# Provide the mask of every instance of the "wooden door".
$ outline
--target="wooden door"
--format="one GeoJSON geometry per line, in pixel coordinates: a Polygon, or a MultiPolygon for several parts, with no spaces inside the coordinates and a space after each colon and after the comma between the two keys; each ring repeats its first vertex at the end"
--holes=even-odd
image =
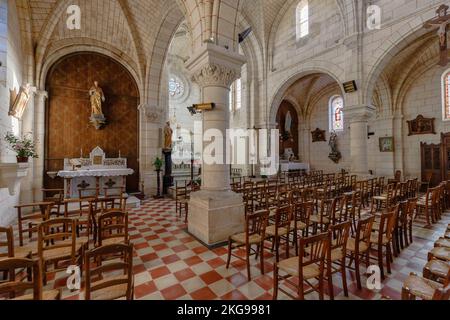
{"type": "Polygon", "coordinates": [[[441,144],[429,144],[421,142],[421,155],[422,181],[426,181],[426,176],[430,173],[432,174],[431,185],[434,186],[438,184],[442,181],[442,167],[441,144]]]}

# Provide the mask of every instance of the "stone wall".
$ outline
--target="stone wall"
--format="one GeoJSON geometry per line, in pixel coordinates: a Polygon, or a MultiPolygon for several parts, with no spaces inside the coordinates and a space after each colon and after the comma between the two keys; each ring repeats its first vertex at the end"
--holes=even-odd
{"type": "MultiPolygon", "coordinates": [[[[19,122],[8,115],[9,108],[10,90],[16,89],[18,91],[22,82],[22,52],[20,36],[20,30],[16,8],[14,0],[0,0],[0,60],[2,64],[0,68],[0,162],[16,162],[15,154],[6,148],[3,138],[6,132],[10,131],[14,131],[19,134],[20,128],[19,122]]],[[[20,192],[19,193],[20,185],[16,191],[14,196],[11,196],[8,189],[0,189],[0,225],[10,225],[16,214],[14,206],[18,204],[20,192]]]]}

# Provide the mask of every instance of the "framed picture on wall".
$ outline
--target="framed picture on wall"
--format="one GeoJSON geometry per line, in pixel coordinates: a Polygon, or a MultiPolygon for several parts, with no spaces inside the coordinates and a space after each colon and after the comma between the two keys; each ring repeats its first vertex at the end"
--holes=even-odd
{"type": "Polygon", "coordinates": [[[380,152],[394,152],[394,138],[392,137],[381,137],[383,138],[379,138],[379,144],[380,152]]]}

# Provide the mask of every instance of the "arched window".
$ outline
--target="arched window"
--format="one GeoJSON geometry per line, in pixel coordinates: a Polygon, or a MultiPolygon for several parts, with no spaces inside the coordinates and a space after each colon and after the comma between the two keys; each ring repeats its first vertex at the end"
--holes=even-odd
{"type": "Polygon", "coordinates": [[[336,132],[345,130],[344,129],[344,118],[343,109],[344,105],[343,98],[340,96],[333,96],[330,100],[329,108],[330,120],[330,131],[336,131],[336,132]]]}
{"type": "Polygon", "coordinates": [[[301,0],[296,9],[296,35],[297,41],[302,38],[308,35],[309,33],[309,7],[308,0],[301,0]]]}
{"type": "Polygon", "coordinates": [[[242,85],[241,78],[239,78],[231,85],[230,90],[230,103],[229,107],[231,112],[241,109],[242,105],[242,85]]]}
{"type": "Polygon", "coordinates": [[[442,87],[443,97],[443,120],[450,120],[450,69],[444,73],[442,80],[442,84],[443,88],[442,87]]]}

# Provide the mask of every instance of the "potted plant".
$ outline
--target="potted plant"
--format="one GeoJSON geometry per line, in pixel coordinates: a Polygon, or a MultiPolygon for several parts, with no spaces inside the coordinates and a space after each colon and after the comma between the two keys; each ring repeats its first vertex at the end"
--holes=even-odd
{"type": "Polygon", "coordinates": [[[9,132],[5,136],[5,140],[9,145],[10,149],[17,153],[17,163],[26,163],[30,157],[33,158],[38,158],[36,150],[36,145],[31,136],[31,134],[28,134],[21,137],[17,137],[13,133],[9,132]]]}
{"type": "Polygon", "coordinates": [[[153,164],[155,168],[156,171],[161,171],[162,165],[163,167],[163,160],[161,158],[157,157],[156,158],[153,164]]]}

